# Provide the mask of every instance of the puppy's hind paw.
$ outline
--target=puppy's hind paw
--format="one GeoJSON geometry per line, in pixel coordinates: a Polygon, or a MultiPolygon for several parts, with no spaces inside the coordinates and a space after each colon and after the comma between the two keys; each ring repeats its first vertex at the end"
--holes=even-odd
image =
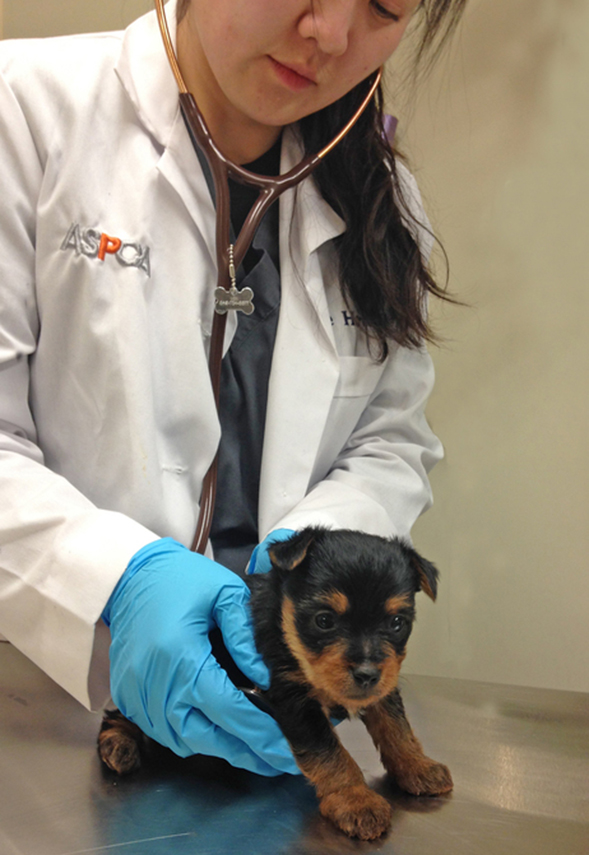
{"type": "Polygon", "coordinates": [[[453,781],[448,767],[427,757],[423,757],[418,763],[401,771],[397,771],[394,775],[398,785],[406,792],[418,796],[433,796],[449,793],[453,788],[453,781]]]}
{"type": "Polygon", "coordinates": [[[391,805],[382,797],[365,786],[354,786],[325,796],[320,803],[320,810],[322,815],[330,820],[349,837],[355,837],[365,840],[372,840],[381,836],[390,826],[392,815],[391,805]]]}
{"type": "Polygon", "coordinates": [[[105,712],[98,739],[98,753],[101,760],[106,766],[120,775],[128,774],[139,769],[141,764],[141,747],[145,741],[145,737],[139,728],[124,717],[118,710],[105,712]]]}

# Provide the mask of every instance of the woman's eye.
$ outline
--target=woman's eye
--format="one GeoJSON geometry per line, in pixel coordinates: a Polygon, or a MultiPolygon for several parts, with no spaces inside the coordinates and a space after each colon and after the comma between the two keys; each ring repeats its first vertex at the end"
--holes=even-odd
{"type": "Polygon", "coordinates": [[[319,612],[315,617],[315,622],[318,628],[322,630],[328,630],[333,628],[335,624],[335,619],[334,615],[330,612],[319,612]]]}
{"type": "Polygon", "coordinates": [[[400,15],[394,12],[387,8],[376,0],[372,0],[372,5],[375,11],[379,16],[388,20],[396,22],[400,20],[400,15]]]}

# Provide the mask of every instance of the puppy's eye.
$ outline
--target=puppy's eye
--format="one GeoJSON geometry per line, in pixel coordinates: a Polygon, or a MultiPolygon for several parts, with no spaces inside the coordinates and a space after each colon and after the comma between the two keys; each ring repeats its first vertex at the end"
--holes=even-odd
{"type": "Polygon", "coordinates": [[[323,611],[315,614],[315,623],[319,629],[323,630],[327,630],[332,629],[335,625],[335,618],[332,612],[327,611],[323,611]]]}
{"type": "Polygon", "coordinates": [[[389,629],[395,634],[399,635],[403,633],[407,626],[407,621],[405,617],[401,615],[394,615],[389,618],[389,629]]]}

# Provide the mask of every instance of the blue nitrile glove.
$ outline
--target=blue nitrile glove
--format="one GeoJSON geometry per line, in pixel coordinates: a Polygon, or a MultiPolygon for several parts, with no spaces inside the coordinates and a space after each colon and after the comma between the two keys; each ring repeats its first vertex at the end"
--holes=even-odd
{"type": "Polygon", "coordinates": [[[139,726],[146,734],[183,757],[197,753],[225,758],[232,765],[269,776],[285,773],[299,774],[287,742],[274,719],[256,708],[231,682],[212,654],[208,634],[215,625],[221,630],[226,647],[239,669],[258,686],[265,688],[269,685],[269,673],[254,645],[250,615],[247,605],[250,594],[243,580],[222,565],[189,550],[169,537],[145,546],[133,557],[106,605],[102,616],[111,630],[110,671],[112,698],[124,715],[139,726]]]}
{"type": "Polygon", "coordinates": [[[268,552],[269,547],[274,543],[286,540],[295,533],[292,529],[281,528],[273,531],[260,543],[256,546],[252,553],[246,572],[248,575],[258,573],[267,573],[271,568],[271,564],[268,552]]]}

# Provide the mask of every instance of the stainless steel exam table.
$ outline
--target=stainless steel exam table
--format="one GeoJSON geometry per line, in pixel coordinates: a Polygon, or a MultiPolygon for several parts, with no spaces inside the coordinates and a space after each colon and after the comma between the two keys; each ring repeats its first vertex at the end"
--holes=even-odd
{"type": "Polygon", "coordinates": [[[84,710],[14,648],[4,642],[0,646],[0,855],[222,855],[239,852],[254,855],[314,855],[373,852],[411,855],[589,855],[589,695],[503,686],[457,680],[407,676],[401,683],[409,718],[428,754],[450,765],[456,788],[448,798],[417,798],[406,796],[387,785],[371,742],[359,722],[345,723],[338,728],[343,740],[361,765],[369,782],[396,805],[391,833],[373,844],[346,839],[318,815],[314,794],[303,779],[286,776],[268,780],[233,769],[219,761],[198,757],[182,761],[161,750],[159,760],[132,777],[120,780],[101,768],[94,748],[100,717],[84,710]]]}

